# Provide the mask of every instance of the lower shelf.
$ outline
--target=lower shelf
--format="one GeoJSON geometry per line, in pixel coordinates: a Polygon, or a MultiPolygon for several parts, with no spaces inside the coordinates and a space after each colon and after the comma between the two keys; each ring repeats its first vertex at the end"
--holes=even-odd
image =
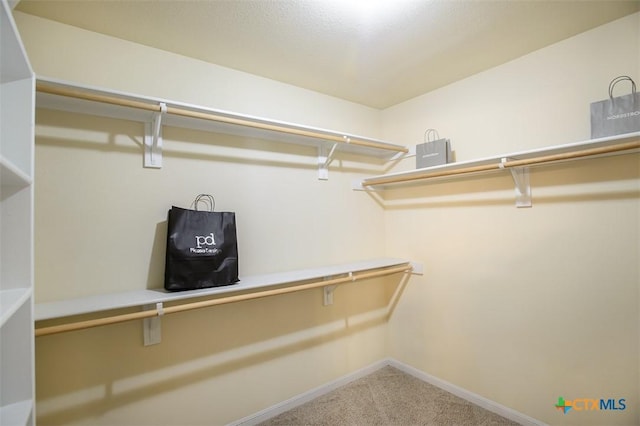
{"type": "MultiPolygon", "coordinates": [[[[246,300],[320,287],[327,287],[326,293],[330,293],[335,285],[369,278],[406,272],[421,273],[422,265],[399,259],[384,258],[347,264],[264,275],[245,277],[241,277],[240,283],[228,286],[172,293],[161,290],[145,290],[55,302],[35,304],[35,321],[68,317],[84,314],[131,307],[143,307],[155,305],[155,309],[138,312],[108,316],[92,320],[75,322],[54,326],[36,328],[36,336],[40,336],[140,319],[147,319],[172,313],[246,300]],[[165,302],[188,301],[175,306],[164,307],[165,302]],[[212,297],[204,300],[189,302],[188,299],[202,298],[208,296],[212,297]],[[227,296],[226,293],[238,293],[227,296]]],[[[325,301],[330,298],[331,294],[325,294],[325,301]]]]}
{"type": "Polygon", "coordinates": [[[30,399],[0,407],[0,425],[15,426],[29,425],[33,423],[32,418],[34,402],[30,399]]]}

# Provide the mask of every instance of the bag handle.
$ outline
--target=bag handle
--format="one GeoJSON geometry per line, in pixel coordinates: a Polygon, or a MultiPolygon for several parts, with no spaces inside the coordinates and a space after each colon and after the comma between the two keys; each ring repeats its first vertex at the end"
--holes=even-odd
{"type": "Polygon", "coordinates": [[[630,81],[632,86],[632,93],[635,94],[636,92],[636,85],[634,81],[631,77],[624,75],[615,78],[610,82],[609,87],[609,96],[612,101],[613,99],[613,92],[614,86],[618,83],[622,81],[630,81]]]}
{"type": "Polygon", "coordinates": [[[209,194],[199,194],[195,199],[192,204],[194,210],[198,211],[198,205],[201,201],[202,202],[208,205],[210,213],[211,212],[213,212],[215,207],[215,201],[214,197],[209,194]]]}
{"type": "Polygon", "coordinates": [[[436,129],[427,129],[424,134],[424,142],[429,142],[434,141],[440,139],[439,135],[436,129]],[[432,141],[430,138],[432,135],[434,139],[432,141]]]}

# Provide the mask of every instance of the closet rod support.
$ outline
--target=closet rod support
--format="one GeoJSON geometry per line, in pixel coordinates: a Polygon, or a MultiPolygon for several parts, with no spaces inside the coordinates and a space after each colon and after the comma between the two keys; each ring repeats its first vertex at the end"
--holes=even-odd
{"type": "Polygon", "coordinates": [[[152,122],[145,123],[144,154],[144,168],[162,168],[162,120],[167,111],[166,103],[159,103],[159,111],[154,113],[152,122]]]}
{"type": "Polygon", "coordinates": [[[318,157],[317,161],[318,167],[318,180],[328,180],[328,167],[332,160],[332,156],[338,143],[335,143],[328,154],[326,144],[319,144],[317,148],[318,152],[318,157]]]}
{"type": "Polygon", "coordinates": [[[424,265],[422,262],[412,261],[410,263],[409,261],[411,268],[411,274],[414,275],[423,275],[424,273],[424,265]]]}
{"type": "Polygon", "coordinates": [[[334,291],[337,286],[338,285],[329,285],[323,287],[323,306],[333,305],[334,298],[333,300],[334,291]]]}
{"type": "MultiPolygon", "coordinates": [[[[525,208],[532,207],[531,190],[529,175],[529,167],[508,167],[514,181],[515,189],[515,204],[517,208],[525,208]]],[[[505,164],[512,160],[504,156],[501,160],[499,166],[501,169],[505,169],[505,164]]]]}
{"type": "MultiPolygon", "coordinates": [[[[325,145],[319,145],[318,148],[318,180],[328,180],[328,168],[334,158],[334,154],[340,142],[334,142],[327,155],[325,145]]],[[[351,139],[349,136],[343,135],[343,142],[347,144],[351,143],[351,139]]]]}
{"type": "Polygon", "coordinates": [[[336,149],[338,145],[338,143],[334,143],[325,160],[323,166],[324,168],[328,168],[331,163],[333,160],[333,156],[336,149]]]}
{"type": "Polygon", "coordinates": [[[388,160],[390,163],[398,161],[406,158],[415,157],[416,155],[416,145],[413,145],[409,147],[407,152],[398,152],[388,160]]]}
{"type": "MultiPolygon", "coordinates": [[[[333,297],[334,291],[338,284],[334,284],[332,285],[328,285],[323,287],[323,306],[332,305],[334,300],[333,297]]],[[[349,272],[345,278],[349,281],[353,282],[356,281],[356,277],[353,272],[349,272]]],[[[328,276],[323,278],[326,282],[332,279],[332,277],[328,276]]]]}
{"type": "Polygon", "coordinates": [[[164,315],[164,310],[163,303],[159,302],[154,305],[152,304],[143,306],[144,311],[155,309],[158,316],[143,318],[143,330],[144,346],[148,346],[158,344],[161,342],[161,316],[164,315]]]}

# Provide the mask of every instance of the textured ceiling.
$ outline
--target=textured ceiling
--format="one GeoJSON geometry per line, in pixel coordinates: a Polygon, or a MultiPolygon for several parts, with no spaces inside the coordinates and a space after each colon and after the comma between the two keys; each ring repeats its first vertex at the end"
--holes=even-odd
{"type": "Polygon", "coordinates": [[[430,0],[233,0],[173,0],[21,0],[16,10],[97,32],[128,40],[309,89],[376,108],[384,108],[500,64],[579,33],[640,10],[640,1],[618,1],[430,0]]]}

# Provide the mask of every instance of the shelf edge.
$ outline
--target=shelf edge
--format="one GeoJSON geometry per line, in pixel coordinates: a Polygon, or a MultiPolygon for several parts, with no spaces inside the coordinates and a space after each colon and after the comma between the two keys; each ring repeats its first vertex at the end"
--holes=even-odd
{"type": "MultiPolygon", "coordinates": [[[[367,177],[360,180],[360,185],[353,185],[353,189],[361,189],[365,187],[392,185],[396,183],[407,183],[413,181],[413,177],[417,180],[439,179],[452,176],[437,176],[437,174],[450,172],[454,174],[457,169],[488,168],[473,173],[481,173],[502,170],[496,165],[504,158],[518,160],[522,160],[535,157],[594,148],[636,141],[640,140],[640,132],[634,132],[625,134],[565,144],[539,148],[523,151],[509,153],[473,160],[452,163],[436,166],[367,177]],[[402,179],[407,179],[399,182],[387,182],[387,180],[402,179]],[[495,164],[496,168],[488,169],[495,164]],[[432,172],[435,176],[428,176],[432,172]]],[[[630,150],[618,154],[632,153],[638,150],[630,150]]]]}
{"type": "MultiPolygon", "coordinates": [[[[356,147],[361,150],[360,155],[380,156],[380,152],[389,151],[385,155],[390,156],[409,152],[407,147],[376,139],[349,133],[265,118],[179,102],[126,93],[97,87],[84,86],[45,77],[39,76],[36,84],[38,92],[51,98],[62,97],[79,102],[102,103],[118,108],[137,108],[143,110],[146,114],[137,114],[130,118],[134,121],[147,121],[143,117],[160,111],[160,104],[166,105],[169,124],[178,127],[190,127],[180,120],[198,120],[214,116],[218,117],[220,121],[217,125],[224,126],[246,128],[267,133],[272,132],[295,137],[313,139],[315,144],[324,143],[337,143],[352,148],[356,147]],[[376,151],[377,155],[367,154],[376,151]]],[[[42,108],[58,109],[91,114],[88,110],[61,106],[57,108],[49,103],[35,107],[42,108]]],[[[94,115],[113,116],[107,113],[100,114],[96,112],[94,115]]],[[[122,118],[120,114],[114,114],[114,118],[122,118]]],[[[225,133],[224,129],[217,132],[225,133]]]]}
{"type": "Polygon", "coordinates": [[[393,258],[381,258],[370,260],[337,265],[267,274],[242,277],[240,283],[228,286],[180,292],[167,292],[162,289],[145,290],[93,296],[82,298],[51,302],[35,303],[34,314],[35,321],[41,321],[110,310],[177,301],[210,296],[216,296],[239,292],[245,292],[279,286],[284,286],[298,282],[368,270],[395,266],[411,262],[408,260],[393,258]]]}
{"type": "Polygon", "coordinates": [[[27,425],[29,420],[32,415],[34,405],[33,400],[29,399],[2,406],[0,406],[0,424],[5,425],[27,425]]]}
{"type": "Polygon", "coordinates": [[[33,178],[22,170],[15,164],[6,157],[0,155],[0,173],[2,186],[10,186],[27,187],[33,183],[33,178]]]}
{"type": "Polygon", "coordinates": [[[33,291],[29,288],[18,288],[14,289],[0,290],[0,328],[28,301],[33,291]]]}

